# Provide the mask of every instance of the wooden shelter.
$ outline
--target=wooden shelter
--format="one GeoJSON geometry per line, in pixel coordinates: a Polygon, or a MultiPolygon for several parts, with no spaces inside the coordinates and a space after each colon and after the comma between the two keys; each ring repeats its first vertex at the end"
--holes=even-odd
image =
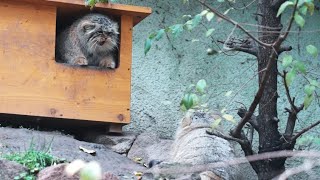
{"type": "Polygon", "coordinates": [[[55,42],[57,31],[74,19],[90,12],[89,7],[84,7],[84,0],[0,0],[0,94],[0,113],[60,118],[85,120],[112,123],[118,127],[130,122],[131,69],[132,53],[132,28],[151,13],[151,8],[116,4],[99,4],[93,9],[100,13],[113,16],[119,22],[120,30],[119,67],[114,70],[101,70],[68,66],[55,62],[55,42]]]}

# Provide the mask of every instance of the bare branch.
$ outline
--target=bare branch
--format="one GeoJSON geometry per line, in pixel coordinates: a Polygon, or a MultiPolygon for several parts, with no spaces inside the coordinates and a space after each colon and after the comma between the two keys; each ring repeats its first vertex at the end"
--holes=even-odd
{"type": "Polygon", "coordinates": [[[290,157],[295,158],[302,157],[306,158],[319,159],[320,157],[320,152],[314,151],[290,151],[286,150],[284,151],[279,151],[257,154],[245,157],[237,158],[227,161],[211,163],[209,164],[205,164],[193,165],[189,167],[187,166],[180,167],[182,166],[180,166],[176,168],[171,167],[169,168],[160,168],[159,166],[155,166],[155,167],[144,172],[145,174],[147,173],[162,174],[177,174],[188,173],[201,172],[214,169],[215,168],[223,167],[227,167],[241,164],[249,162],[258,162],[262,160],[266,160],[279,158],[283,158],[290,157]]]}
{"type": "Polygon", "coordinates": [[[238,142],[240,144],[244,144],[245,142],[243,140],[229,136],[225,135],[218,131],[207,130],[206,132],[207,134],[216,136],[224,139],[227,140],[238,142]]]}
{"type": "Polygon", "coordinates": [[[286,95],[291,107],[290,109],[287,108],[286,110],[289,114],[287,121],[286,129],[284,135],[285,137],[289,137],[292,136],[295,126],[295,125],[297,118],[298,113],[304,108],[303,104],[299,107],[297,107],[294,103],[294,98],[292,98],[290,92],[289,87],[286,81],[286,77],[287,73],[286,71],[283,71],[283,75],[280,77],[282,77],[285,89],[286,95]]]}
{"type": "Polygon", "coordinates": [[[219,11],[205,3],[205,2],[201,0],[197,0],[198,2],[207,8],[216,15],[221,18],[227,21],[235,26],[241,30],[256,42],[262,46],[267,47],[271,47],[272,45],[273,44],[268,44],[261,41],[255,37],[250,33],[242,26],[237,22],[227,16],[226,16],[222,13],[219,12],[219,11]]]}
{"type": "Polygon", "coordinates": [[[292,138],[292,141],[294,141],[302,135],[311,129],[320,124],[320,120],[316,122],[311,125],[310,126],[303,129],[292,138]]]}
{"type": "MultiPolygon", "coordinates": [[[[256,116],[252,116],[250,120],[249,121],[249,122],[256,131],[259,132],[259,127],[256,116]]],[[[237,114],[242,118],[244,117],[247,112],[248,111],[244,108],[239,108],[237,114]]]]}

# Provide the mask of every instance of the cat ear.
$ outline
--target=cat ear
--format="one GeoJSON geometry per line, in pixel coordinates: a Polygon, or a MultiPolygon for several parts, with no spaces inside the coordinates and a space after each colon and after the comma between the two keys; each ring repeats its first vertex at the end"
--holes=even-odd
{"type": "Polygon", "coordinates": [[[96,25],[95,27],[95,24],[87,22],[85,22],[81,24],[81,29],[86,32],[86,31],[90,31],[94,29],[95,29],[96,25]]]}

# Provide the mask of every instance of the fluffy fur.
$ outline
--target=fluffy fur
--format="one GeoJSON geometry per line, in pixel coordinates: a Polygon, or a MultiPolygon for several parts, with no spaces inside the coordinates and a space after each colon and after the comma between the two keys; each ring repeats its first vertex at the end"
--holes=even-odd
{"type": "MultiPolygon", "coordinates": [[[[181,121],[176,133],[176,136],[173,145],[171,154],[171,158],[172,162],[181,164],[185,164],[200,165],[222,161],[234,158],[233,148],[231,146],[229,142],[221,138],[207,134],[206,131],[210,129],[212,124],[215,119],[219,118],[219,113],[215,113],[211,114],[204,112],[198,111],[193,112],[189,112],[181,121]]],[[[236,168],[232,167],[226,168],[218,168],[210,170],[223,179],[240,179],[237,174],[236,168]]]]}
{"type": "Polygon", "coordinates": [[[89,14],[74,22],[74,23],[60,34],[57,39],[57,61],[73,65],[79,65],[98,66],[104,68],[109,68],[113,69],[116,68],[116,55],[117,57],[116,50],[118,49],[119,29],[118,24],[105,15],[99,14],[89,14]]]}

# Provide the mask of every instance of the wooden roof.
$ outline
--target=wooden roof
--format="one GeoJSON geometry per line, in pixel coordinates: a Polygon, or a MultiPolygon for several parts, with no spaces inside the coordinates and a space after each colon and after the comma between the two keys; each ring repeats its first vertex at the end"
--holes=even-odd
{"type": "MultiPolygon", "coordinates": [[[[133,16],[134,20],[134,25],[138,24],[141,21],[145,18],[152,13],[152,9],[148,7],[135,6],[129,5],[120,4],[106,3],[97,3],[94,9],[100,12],[115,15],[126,15],[133,16]]],[[[89,12],[89,7],[84,6],[84,0],[21,0],[23,1],[32,3],[37,4],[55,6],[61,11],[72,12],[79,10],[88,10],[89,12]]]]}

